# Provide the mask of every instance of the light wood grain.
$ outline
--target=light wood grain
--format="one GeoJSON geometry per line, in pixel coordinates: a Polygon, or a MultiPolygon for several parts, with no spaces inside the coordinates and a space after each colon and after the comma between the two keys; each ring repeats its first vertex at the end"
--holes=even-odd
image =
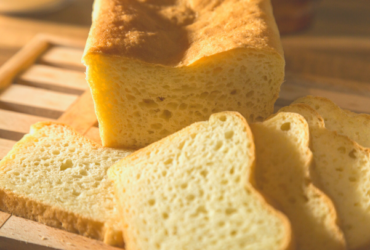
{"type": "MultiPolygon", "coordinates": [[[[49,227],[39,223],[14,216],[11,216],[0,229],[0,236],[3,240],[0,237],[0,242],[3,243],[4,239],[15,239],[19,242],[35,244],[38,246],[42,246],[54,249],[77,250],[89,250],[94,249],[109,250],[120,249],[106,245],[102,242],[90,239],[85,237],[70,233],[57,229],[49,227]]],[[[15,248],[9,248],[12,249],[17,249],[15,248]]],[[[12,245],[8,246],[12,247],[12,245]]]]}
{"type": "Polygon", "coordinates": [[[349,36],[335,37],[326,36],[318,37],[311,37],[290,36],[286,37],[283,37],[282,42],[284,47],[290,48],[294,47],[302,50],[307,49],[321,49],[326,50],[330,49],[331,50],[335,49],[342,50],[349,50],[366,51],[370,51],[370,46],[369,39],[370,37],[347,37],[349,36]]]}
{"type": "Polygon", "coordinates": [[[65,111],[77,100],[78,96],[69,94],[59,93],[52,91],[31,87],[16,84],[12,84],[12,85],[0,93],[0,108],[34,115],[47,117],[52,118],[57,118],[65,111]]]}
{"type": "Polygon", "coordinates": [[[75,48],[71,48],[59,46],[55,46],[46,51],[39,59],[40,63],[41,63],[62,68],[64,68],[76,70],[83,72],[85,71],[85,67],[81,62],[83,51],[82,49],[75,48]]]}
{"type": "Polygon", "coordinates": [[[11,214],[5,213],[1,211],[0,212],[0,229],[6,221],[10,218],[11,214]]]}
{"type": "MultiPolygon", "coordinates": [[[[331,77],[351,80],[360,81],[369,81],[370,77],[370,71],[368,70],[370,67],[370,53],[364,58],[355,55],[349,56],[345,53],[342,54],[333,52],[324,53],[320,51],[316,51],[293,49],[285,49],[286,63],[286,70],[289,72],[318,75],[326,77],[331,77]]],[[[362,54],[366,56],[366,53],[362,54]]]]}
{"type": "Polygon", "coordinates": [[[0,138],[12,140],[20,140],[24,134],[28,133],[31,125],[41,121],[49,121],[54,119],[42,117],[25,114],[6,110],[0,110],[0,138]]]}
{"type": "Polygon", "coordinates": [[[287,72],[285,78],[284,84],[288,84],[299,85],[307,87],[312,87],[319,88],[331,91],[337,91],[347,93],[352,93],[358,95],[370,97],[370,85],[366,82],[357,81],[337,78],[331,77],[320,76],[311,74],[302,74],[287,72]]]}
{"type": "Polygon", "coordinates": [[[16,142],[16,141],[9,140],[0,138],[0,159],[4,158],[12,148],[16,142]]]}
{"type": "Polygon", "coordinates": [[[49,43],[37,35],[33,40],[24,47],[13,57],[3,65],[0,69],[0,90],[6,88],[11,82],[16,75],[27,68],[38,58],[40,54],[48,48],[49,43]]]}
{"type": "Polygon", "coordinates": [[[95,113],[93,100],[89,89],[84,94],[79,97],[78,101],[74,103],[72,107],[63,114],[58,120],[58,121],[71,126],[77,131],[82,134],[84,134],[93,126],[97,123],[97,119],[95,113]]]}
{"type": "Polygon", "coordinates": [[[53,67],[49,66],[36,64],[32,66],[23,73],[19,77],[16,81],[17,83],[24,84],[30,86],[39,87],[60,92],[67,93],[76,94],[80,94],[88,89],[88,85],[85,79],[85,74],[81,72],[53,67]]]}

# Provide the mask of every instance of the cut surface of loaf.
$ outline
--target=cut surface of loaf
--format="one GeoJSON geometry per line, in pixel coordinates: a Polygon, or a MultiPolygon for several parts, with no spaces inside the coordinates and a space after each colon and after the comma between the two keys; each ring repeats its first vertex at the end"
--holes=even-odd
{"type": "Polygon", "coordinates": [[[132,0],[96,0],[94,5],[93,22],[85,49],[83,61],[87,67],[87,79],[92,90],[103,146],[140,148],[171,134],[196,121],[207,120],[210,114],[224,110],[238,111],[249,121],[262,120],[271,114],[283,80],[285,62],[278,32],[269,0],[259,0],[239,1],[235,0],[217,1],[192,1],[188,0],[147,2],[132,0]]]}
{"type": "Polygon", "coordinates": [[[347,110],[343,110],[329,99],[321,97],[308,96],[297,99],[294,103],[303,103],[308,105],[317,111],[322,118],[324,119],[325,123],[325,127],[330,130],[338,132],[340,134],[347,136],[361,145],[365,147],[370,148],[370,115],[366,114],[357,114],[347,110]]]}
{"type": "Polygon", "coordinates": [[[254,162],[254,147],[252,135],[244,117],[233,112],[222,112],[211,116],[209,121],[196,123],[137,152],[117,163],[107,171],[110,179],[114,180],[116,194],[124,221],[124,236],[127,250],[150,249],[200,249],[247,249],[260,250],[288,249],[291,237],[289,221],[285,217],[267,204],[260,194],[256,192],[250,183],[254,162]]]}
{"type": "Polygon", "coordinates": [[[343,234],[337,224],[337,215],[334,206],[329,198],[312,184],[311,178],[309,172],[313,157],[309,147],[309,132],[308,125],[305,120],[301,115],[294,113],[280,113],[261,123],[250,124],[253,133],[256,149],[256,168],[255,173],[256,187],[275,204],[275,207],[281,210],[289,219],[291,223],[297,249],[306,250],[323,250],[346,249],[343,234]]]}
{"type": "Polygon", "coordinates": [[[109,244],[119,246],[123,244],[122,234],[120,222],[115,206],[112,183],[107,178],[107,169],[117,161],[131,153],[130,151],[118,150],[104,148],[85,138],[66,126],[58,123],[42,122],[31,126],[30,133],[20,140],[0,163],[0,210],[43,223],[50,226],[64,229],[68,231],[104,241],[109,244]]]}
{"type": "Polygon", "coordinates": [[[335,206],[340,221],[340,225],[346,239],[348,249],[370,249],[370,234],[368,229],[370,228],[370,212],[369,208],[370,200],[369,196],[370,192],[370,150],[361,146],[346,136],[338,134],[337,132],[326,129],[323,120],[317,112],[309,106],[305,104],[294,104],[279,110],[285,112],[295,112],[300,114],[306,118],[310,127],[311,141],[311,149],[313,153],[315,162],[315,167],[311,169],[317,180],[317,184],[332,200],[335,206]]]}

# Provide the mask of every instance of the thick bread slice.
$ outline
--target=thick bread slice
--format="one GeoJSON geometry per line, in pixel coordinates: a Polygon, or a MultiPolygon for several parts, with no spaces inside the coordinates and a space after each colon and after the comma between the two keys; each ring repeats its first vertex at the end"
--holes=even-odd
{"type": "Polygon", "coordinates": [[[0,210],[7,212],[75,233],[104,241],[110,245],[123,245],[122,232],[120,226],[118,214],[115,210],[113,187],[106,174],[107,169],[117,161],[131,153],[129,151],[109,149],[101,147],[80,135],[65,125],[48,122],[43,122],[32,125],[30,133],[20,140],[0,163],[0,210]]]}
{"type": "Polygon", "coordinates": [[[269,0],[254,0],[242,1],[236,0],[214,1],[205,0],[153,1],[123,0],[95,0],[92,25],[85,49],[83,60],[87,68],[87,79],[92,90],[103,146],[140,148],[167,136],[197,121],[207,120],[212,113],[228,110],[238,111],[249,121],[260,121],[272,114],[274,103],[277,99],[284,76],[285,63],[280,39],[269,0]]]}
{"type": "Polygon", "coordinates": [[[310,106],[318,112],[320,116],[324,119],[326,128],[333,131],[337,131],[339,133],[347,136],[361,145],[365,147],[370,148],[370,115],[366,114],[358,114],[351,112],[347,110],[343,110],[331,101],[331,100],[321,97],[308,96],[297,99],[294,103],[302,103],[306,104],[310,106]]]}
{"type": "Polygon", "coordinates": [[[337,132],[326,129],[322,119],[316,111],[306,104],[294,104],[279,110],[285,112],[296,112],[304,116],[307,120],[310,127],[311,141],[311,149],[313,153],[316,167],[311,169],[316,178],[317,184],[332,200],[336,208],[342,229],[349,249],[370,249],[370,195],[370,150],[361,146],[346,136],[337,134],[337,132]]]}
{"type": "Polygon", "coordinates": [[[297,249],[304,250],[323,250],[346,249],[343,234],[337,224],[337,215],[334,207],[330,199],[312,184],[309,169],[312,163],[313,156],[309,148],[309,132],[308,125],[305,120],[301,115],[293,113],[279,113],[262,123],[251,124],[251,128],[254,136],[256,148],[256,169],[255,173],[256,185],[258,189],[275,203],[277,208],[287,215],[291,223],[297,249]]]}
{"type": "Polygon", "coordinates": [[[252,135],[244,118],[236,112],[223,112],[211,116],[209,121],[196,123],[164,139],[138,151],[117,163],[109,170],[108,175],[115,183],[115,189],[124,222],[124,234],[127,250],[165,249],[172,250],[190,249],[195,250],[239,249],[262,250],[287,249],[291,240],[290,225],[286,217],[273,209],[267,204],[260,194],[255,191],[250,182],[254,164],[254,147],[252,135]]]}

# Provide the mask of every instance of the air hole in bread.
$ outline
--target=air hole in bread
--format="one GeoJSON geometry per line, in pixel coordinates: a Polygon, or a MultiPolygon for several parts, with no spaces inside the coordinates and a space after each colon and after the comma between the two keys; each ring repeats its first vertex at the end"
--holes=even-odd
{"type": "Polygon", "coordinates": [[[154,206],[156,202],[154,199],[150,199],[148,202],[148,203],[150,206],[154,206]]]}
{"type": "Polygon", "coordinates": [[[186,197],[188,201],[193,201],[195,198],[195,196],[191,194],[190,194],[186,197]]]}
{"type": "Polygon", "coordinates": [[[262,122],[263,121],[263,117],[261,116],[257,116],[255,120],[257,122],[262,122]]]}
{"type": "Polygon", "coordinates": [[[346,151],[345,147],[340,147],[337,149],[340,153],[345,154],[346,152],[346,151]]]}
{"type": "Polygon", "coordinates": [[[216,144],[214,149],[217,150],[218,150],[223,146],[223,142],[222,141],[218,141],[217,144],[216,144]]]}
{"type": "Polygon", "coordinates": [[[347,179],[351,182],[355,182],[358,180],[354,177],[350,177],[347,179]]]}
{"type": "Polygon", "coordinates": [[[284,131],[289,131],[291,129],[291,125],[290,122],[287,122],[281,125],[281,130],[284,131]]]}
{"type": "Polygon", "coordinates": [[[74,167],[73,166],[73,164],[72,160],[68,159],[66,160],[61,164],[60,169],[62,171],[66,170],[66,169],[74,167]]]}
{"type": "Polygon", "coordinates": [[[168,219],[169,216],[168,213],[164,212],[162,215],[162,216],[164,219],[168,219]]]}
{"type": "Polygon", "coordinates": [[[231,139],[233,137],[234,133],[233,131],[229,131],[225,133],[225,138],[227,139],[231,139]]]}
{"type": "Polygon", "coordinates": [[[227,116],[221,115],[219,118],[220,121],[225,122],[227,118],[225,117],[227,116]]]}
{"type": "Polygon", "coordinates": [[[159,116],[162,118],[168,121],[172,116],[172,112],[168,110],[163,110],[161,115],[159,116]]]}
{"type": "Polygon", "coordinates": [[[237,212],[237,209],[233,208],[228,208],[225,210],[225,214],[229,216],[237,212]]]}
{"type": "Polygon", "coordinates": [[[356,152],[353,148],[353,150],[349,152],[349,157],[354,158],[352,159],[356,159],[357,158],[355,154],[356,154],[356,152]]]}

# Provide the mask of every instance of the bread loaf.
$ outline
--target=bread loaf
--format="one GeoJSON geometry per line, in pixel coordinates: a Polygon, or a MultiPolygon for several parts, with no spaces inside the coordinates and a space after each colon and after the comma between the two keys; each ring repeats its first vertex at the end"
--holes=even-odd
{"type": "Polygon", "coordinates": [[[338,132],[340,134],[347,136],[361,145],[365,147],[370,148],[370,115],[366,114],[358,114],[351,112],[347,110],[343,110],[327,98],[310,96],[306,96],[298,99],[293,103],[303,103],[308,105],[312,108],[315,109],[324,120],[325,122],[325,127],[330,130],[338,132]]]}
{"type": "Polygon", "coordinates": [[[317,112],[309,106],[305,104],[294,104],[279,110],[285,112],[296,112],[304,116],[307,120],[310,127],[311,141],[311,147],[314,157],[316,165],[311,170],[316,177],[316,185],[320,187],[332,200],[336,208],[342,229],[349,249],[370,249],[370,234],[368,229],[370,228],[370,211],[369,207],[370,201],[370,187],[369,183],[370,177],[370,150],[361,146],[346,136],[338,134],[337,132],[326,129],[323,120],[317,112]]]}
{"type": "Polygon", "coordinates": [[[256,250],[288,249],[291,238],[289,221],[283,215],[271,208],[255,190],[250,183],[254,168],[254,145],[251,132],[244,118],[238,114],[230,111],[211,115],[209,121],[196,123],[166,138],[138,151],[118,162],[107,171],[110,179],[114,180],[116,194],[124,221],[123,229],[127,250],[165,249],[172,250],[190,249],[195,250],[251,249],[256,250]]]}
{"type": "Polygon", "coordinates": [[[251,128],[253,133],[256,147],[256,172],[255,176],[257,188],[265,195],[270,198],[278,209],[284,213],[289,219],[291,223],[297,249],[304,250],[325,250],[346,249],[343,233],[339,228],[337,224],[337,215],[334,207],[330,199],[312,184],[309,168],[312,164],[313,157],[309,147],[309,131],[308,126],[304,118],[298,114],[282,112],[276,115],[267,120],[262,123],[251,124],[251,128]]]}
{"type": "Polygon", "coordinates": [[[192,1],[188,0],[172,1],[100,0],[96,0],[94,5],[93,22],[85,49],[83,60],[87,68],[87,79],[91,87],[103,145],[109,147],[140,148],[171,134],[196,121],[207,120],[210,114],[224,110],[238,111],[249,121],[263,120],[273,112],[274,103],[278,96],[281,84],[284,78],[284,61],[282,47],[269,0],[257,0],[239,1],[235,0],[215,1],[192,1]]]}
{"type": "Polygon", "coordinates": [[[118,160],[128,155],[129,151],[102,148],[93,142],[83,137],[65,125],[54,123],[43,122],[32,125],[30,133],[20,140],[0,163],[0,210],[19,216],[96,239],[103,240],[110,245],[123,246],[123,240],[119,216],[115,209],[115,205],[113,193],[113,187],[106,174],[107,169],[118,160]]]}

